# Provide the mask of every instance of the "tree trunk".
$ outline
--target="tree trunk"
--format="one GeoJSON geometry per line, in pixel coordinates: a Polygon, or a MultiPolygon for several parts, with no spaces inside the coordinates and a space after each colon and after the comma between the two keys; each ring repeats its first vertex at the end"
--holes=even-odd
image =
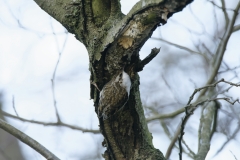
{"type": "Polygon", "coordinates": [[[77,0],[73,1],[65,0],[50,1],[46,0],[34,0],[39,6],[62,24],[70,32],[76,35],[77,39],[84,44],[88,51],[89,57],[89,69],[91,73],[91,83],[91,97],[94,101],[96,114],[98,109],[99,95],[99,91],[92,84],[96,84],[101,89],[113,77],[115,73],[125,67],[126,72],[130,75],[132,85],[128,102],[123,109],[115,114],[105,121],[101,118],[99,119],[101,132],[105,139],[103,143],[107,148],[104,154],[104,159],[149,159],[160,160],[165,159],[161,152],[153,147],[151,133],[149,133],[142,106],[140,97],[139,86],[139,77],[137,72],[141,71],[145,65],[160,51],[156,49],[145,60],[141,61],[139,57],[139,51],[143,45],[152,34],[157,26],[165,24],[168,18],[191,2],[191,0],[170,0],[166,1],[162,0],[140,0],[126,16],[121,12],[121,8],[119,0],[77,0]]]}

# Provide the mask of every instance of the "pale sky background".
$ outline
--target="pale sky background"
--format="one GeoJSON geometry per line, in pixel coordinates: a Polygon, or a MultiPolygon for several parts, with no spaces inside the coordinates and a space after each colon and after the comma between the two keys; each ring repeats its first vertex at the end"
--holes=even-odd
{"type": "MultiPolygon", "coordinates": [[[[15,115],[12,105],[12,97],[14,96],[16,109],[20,117],[32,120],[51,122],[56,121],[52,95],[51,81],[56,64],[59,56],[58,52],[62,50],[64,41],[66,41],[55,77],[55,91],[58,110],[62,121],[74,125],[91,129],[98,129],[98,120],[95,113],[92,100],[89,100],[90,96],[90,87],[89,83],[90,73],[88,69],[88,56],[85,47],[70,33],[66,34],[64,29],[61,25],[42,10],[31,0],[0,0],[0,89],[4,95],[4,106],[3,110],[15,115]],[[55,37],[52,32],[57,34],[55,37]]],[[[92,159],[90,156],[98,152],[102,153],[105,149],[101,147],[102,135],[96,135],[62,127],[48,127],[22,122],[8,118],[7,120],[14,126],[39,142],[63,160],[92,159]]],[[[174,47],[168,47],[162,42],[150,39],[141,50],[140,54],[142,58],[149,54],[152,48],[157,47],[162,47],[160,55],[150,63],[140,75],[141,79],[141,83],[140,87],[143,104],[149,105],[153,105],[155,101],[165,94],[172,94],[168,91],[164,92],[158,91],[164,84],[159,78],[166,67],[161,61],[167,61],[170,53],[178,49],[174,47]],[[149,92],[156,93],[149,95],[149,92]]],[[[153,37],[160,37],[177,44],[187,46],[194,51],[195,48],[193,43],[198,43],[185,27],[189,28],[194,32],[200,33],[198,38],[207,41],[210,46],[213,41],[211,38],[206,38],[206,34],[213,35],[215,28],[210,25],[203,30],[201,25],[196,21],[195,17],[190,15],[189,6],[182,12],[174,15],[165,26],[161,27],[155,31],[153,37]]],[[[193,83],[189,83],[189,79],[195,82],[199,88],[206,83],[207,72],[204,67],[206,64],[203,59],[196,55],[183,53],[190,60],[187,67],[181,59],[176,59],[179,63],[183,63],[181,67],[186,67],[185,72],[179,72],[176,67],[173,77],[169,77],[169,82],[173,82],[179,90],[186,91],[175,93],[175,98],[184,106],[193,91],[194,87],[193,83]],[[188,67],[197,65],[200,66],[196,71],[190,71],[188,67]]],[[[211,149],[208,155],[207,159],[222,159],[235,160],[233,154],[240,160],[240,136],[238,135],[236,140],[229,143],[220,154],[213,158],[212,157],[225,140],[221,134],[216,134],[213,138],[211,149]]],[[[165,154],[170,141],[165,135],[158,121],[149,124],[150,131],[153,132],[153,142],[155,147],[160,149],[165,154]]],[[[211,14],[212,5],[202,0],[196,0],[191,6],[198,18],[207,24],[213,21],[213,16],[211,14]]],[[[228,47],[227,53],[224,58],[233,67],[238,66],[240,61],[240,55],[239,50],[240,42],[239,40],[240,34],[236,33],[231,39],[232,43],[228,47]]],[[[45,160],[42,156],[24,144],[20,143],[24,154],[27,160],[45,160]]],[[[189,137],[187,141],[193,150],[197,151],[197,132],[186,132],[185,137],[189,137]]],[[[121,0],[122,8],[123,13],[127,13],[137,1],[135,0],[121,0]]],[[[197,110],[191,119],[192,124],[188,124],[192,130],[198,128],[199,118],[198,114],[200,110],[197,110]]],[[[173,157],[178,158],[178,151],[173,151],[173,157]]],[[[235,90],[236,95],[240,95],[239,90],[235,90]]],[[[172,128],[176,128],[179,123],[175,123],[172,128]]],[[[164,113],[169,113],[174,110],[170,109],[164,113]]],[[[184,160],[190,159],[184,156],[184,160]]],[[[217,21],[221,22],[219,16],[217,21]]],[[[212,47],[212,52],[216,49],[212,47]]],[[[226,7],[234,7],[230,5],[226,7]]]]}

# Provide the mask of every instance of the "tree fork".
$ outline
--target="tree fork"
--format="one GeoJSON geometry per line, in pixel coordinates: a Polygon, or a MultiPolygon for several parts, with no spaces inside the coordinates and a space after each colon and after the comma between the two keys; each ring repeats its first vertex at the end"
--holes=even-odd
{"type": "MultiPolygon", "coordinates": [[[[149,159],[160,160],[165,159],[161,152],[152,145],[152,136],[148,129],[141,102],[139,88],[139,77],[137,71],[141,71],[148,59],[142,62],[139,57],[139,51],[144,44],[159,24],[164,25],[169,17],[181,10],[193,0],[142,0],[137,3],[126,16],[122,14],[119,0],[77,0],[73,2],[69,0],[47,1],[49,0],[34,0],[39,6],[62,24],[70,32],[76,35],[77,39],[84,44],[88,51],[89,57],[89,69],[91,72],[91,84],[95,84],[101,89],[112,77],[116,71],[120,70],[124,66],[132,81],[132,86],[128,102],[123,109],[110,118],[105,122],[99,118],[100,125],[100,129],[105,139],[107,150],[104,154],[105,159],[149,159]]],[[[99,96],[99,92],[95,86],[91,85],[91,97],[94,101],[95,111],[97,111],[99,96]]],[[[150,55],[151,58],[155,57],[150,55]]]]}

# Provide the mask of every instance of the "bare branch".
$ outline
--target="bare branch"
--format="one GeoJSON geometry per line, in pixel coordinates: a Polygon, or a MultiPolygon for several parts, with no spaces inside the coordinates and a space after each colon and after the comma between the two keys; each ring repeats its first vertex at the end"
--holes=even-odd
{"type": "MultiPolygon", "coordinates": [[[[195,90],[191,96],[190,95],[189,101],[187,106],[190,105],[191,102],[194,97],[195,94],[200,91],[204,89],[207,89],[209,87],[215,87],[218,83],[223,82],[227,83],[227,84],[231,85],[231,86],[223,91],[222,92],[228,91],[230,89],[234,86],[239,87],[240,85],[240,83],[234,83],[227,81],[226,81],[223,79],[222,79],[218,81],[213,84],[209,85],[206,86],[201,88],[195,89],[195,90]]],[[[181,130],[181,127],[180,124],[176,132],[175,133],[173,138],[169,146],[165,155],[165,156],[167,160],[170,156],[170,155],[175,143],[177,140],[181,130]]],[[[205,98],[207,97],[202,95],[201,97],[199,96],[197,100],[193,103],[192,102],[191,106],[195,106],[199,105],[199,101],[201,101],[205,98]]],[[[158,115],[158,116],[150,118],[149,117],[149,121],[154,120],[158,118],[160,118],[161,120],[162,116],[164,117],[162,118],[165,118],[165,115],[163,116],[163,115],[158,115]]],[[[180,114],[177,112],[181,112],[181,114],[184,110],[184,108],[179,109],[181,110],[176,111],[177,114],[180,114]]],[[[171,118],[172,115],[170,113],[169,117],[171,118]]],[[[174,117],[175,115],[175,111],[173,115],[174,117]]],[[[166,115],[167,116],[166,118],[168,118],[168,115],[166,115]]]]}
{"type": "Polygon", "coordinates": [[[227,12],[225,8],[226,7],[225,2],[225,0],[221,0],[222,6],[222,10],[224,14],[225,20],[226,21],[225,24],[226,24],[225,29],[227,29],[227,25],[229,24],[229,18],[227,12]]]}
{"type": "Polygon", "coordinates": [[[146,64],[148,64],[155,56],[156,58],[156,56],[160,51],[160,47],[159,49],[157,48],[153,48],[150,54],[141,61],[139,62],[135,68],[136,73],[137,72],[142,71],[146,64]]]}
{"type": "Polygon", "coordinates": [[[208,1],[218,8],[222,10],[224,9],[225,10],[231,10],[233,9],[222,7],[224,6],[220,6],[218,5],[213,1],[208,0],[208,1]]]}
{"type": "Polygon", "coordinates": [[[240,30],[240,24],[237,25],[233,27],[233,31],[231,32],[234,32],[240,30]]]}
{"type": "Polygon", "coordinates": [[[21,141],[29,146],[39,153],[48,160],[61,160],[57,157],[43,146],[39,143],[24,133],[17,129],[1,119],[0,120],[0,128],[1,128],[10,134],[16,137],[17,138],[21,141]]]}
{"type": "Polygon", "coordinates": [[[52,31],[53,32],[57,47],[59,55],[55,68],[53,74],[51,81],[52,87],[52,93],[54,104],[55,112],[57,119],[58,122],[62,121],[60,119],[60,118],[57,107],[57,105],[55,93],[55,77],[59,62],[60,62],[61,56],[66,44],[68,37],[68,32],[66,32],[66,37],[64,41],[64,43],[61,50],[60,49],[57,39],[56,35],[54,31],[54,29],[51,21],[51,25],[52,31]]]}
{"type": "Polygon", "coordinates": [[[190,97],[186,107],[185,108],[185,112],[186,114],[182,120],[180,131],[180,135],[178,139],[179,141],[179,151],[180,149],[179,155],[179,159],[181,160],[182,158],[182,148],[181,141],[183,137],[184,133],[184,128],[186,123],[189,118],[193,113],[197,107],[197,106],[201,105],[206,102],[209,102],[219,100],[224,100],[233,105],[237,102],[239,103],[239,99],[233,100],[235,101],[230,101],[230,99],[225,97],[220,98],[206,99],[196,103],[195,105],[191,104],[191,102],[195,94],[200,91],[204,89],[210,88],[212,87],[216,87],[217,84],[221,82],[223,82],[229,84],[229,85],[239,87],[240,85],[240,84],[238,84],[226,81],[223,79],[221,79],[213,84],[203,87],[196,89],[190,97]]]}
{"type": "Polygon", "coordinates": [[[72,125],[67,124],[60,121],[56,122],[46,122],[31,120],[26,119],[21,117],[15,116],[6,112],[2,111],[2,114],[5,116],[16,119],[21,121],[26,122],[37,124],[38,124],[46,126],[61,126],[69,128],[76,130],[79,130],[83,132],[83,133],[87,132],[97,134],[101,132],[99,130],[95,130],[87,129],[80,127],[72,125]]]}
{"type": "MultiPolygon", "coordinates": [[[[240,130],[240,116],[237,114],[235,113],[237,113],[233,107],[230,107],[230,108],[232,112],[233,113],[234,113],[234,118],[235,116],[238,120],[238,124],[235,130],[231,136],[227,136],[227,140],[225,142],[217,152],[214,156],[214,157],[219,153],[220,153],[225,146],[233,139],[235,138],[237,134],[240,130]]],[[[222,111],[229,116],[233,116],[232,113],[231,115],[228,111],[222,110],[220,111],[222,111]]],[[[233,154],[235,158],[236,158],[234,154],[233,154]]]]}
{"type": "MultiPolygon", "coordinates": [[[[231,20],[227,26],[226,31],[222,39],[222,40],[219,45],[218,49],[217,49],[215,54],[216,56],[216,58],[214,58],[212,71],[210,76],[207,82],[207,84],[209,84],[213,83],[214,77],[215,79],[216,73],[217,73],[222,62],[222,59],[225,52],[228,41],[230,37],[231,33],[233,29],[234,24],[236,20],[237,14],[238,16],[237,10],[239,10],[240,5],[240,1],[235,9],[235,11],[231,20]]],[[[199,95],[204,95],[206,91],[207,90],[203,90],[201,94],[199,95]]]]}
{"type": "MultiPolygon", "coordinates": [[[[57,119],[58,122],[62,121],[60,119],[60,118],[57,107],[57,104],[55,96],[55,90],[54,79],[51,79],[52,89],[52,93],[54,105],[55,112],[57,119]]],[[[57,63],[58,65],[59,60],[57,63]]],[[[55,78],[55,75],[54,76],[55,78]]]]}
{"type": "Polygon", "coordinates": [[[173,138],[169,146],[165,155],[165,158],[168,159],[169,159],[171,153],[176,141],[177,141],[178,137],[178,136],[180,133],[180,125],[175,133],[173,138]]]}
{"type": "MultiPolygon", "coordinates": [[[[160,120],[162,119],[159,120],[163,128],[165,133],[171,141],[173,137],[172,137],[171,133],[168,128],[168,127],[164,121],[165,120],[160,120]]],[[[187,154],[187,155],[193,159],[194,159],[195,154],[188,146],[183,139],[184,146],[185,145],[186,146],[189,152],[188,154],[187,151],[183,150],[183,152],[187,154]]],[[[175,145],[174,145],[177,149],[179,147],[175,145]]],[[[157,112],[156,110],[155,112],[157,112]]]]}
{"type": "MultiPolygon", "coordinates": [[[[204,106],[202,114],[200,119],[200,123],[198,139],[199,144],[198,145],[198,151],[195,157],[196,160],[200,160],[205,159],[205,158],[207,154],[210,149],[210,144],[212,129],[212,123],[214,119],[214,115],[216,108],[216,103],[214,102],[210,102],[209,104],[208,102],[206,106],[204,106]]],[[[210,96],[215,93],[215,90],[212,90],[208,95],[210,96]]]]}
{"type": "Polygon", "coordinates": [[[163,79],[166,85],[171,92],[173,96],[175,101],[180,104],[180,103],[177,97],[175,96],[174,91],[169,84],[164,75],[162,75],[162,79],[163,79]]]}
{"type": "MultiPolygon", "coordinates": [[[[239,100],[240,99],[233,100],[235,101],[230,101],[229,98],[224,97],[222,98],[217,98],[211,99],[207,99],[198,103],[194,106],[193,106],[190,108],[188,110],[187,106],[185,111],[186,113],[186,114],[184,118],[182,120],[180,134],[179,139],[178,137],[179,143],[179,159],[182,160],[182,147],[181,143],[184,133],[184,128],[186,123],[189,118],[193,113],[197,107],[198,106],[204,104],[202,103],[209,102],[219,100],[224,100],[228,102],[233,105],[237,102],[240,103],[239,100]]],[[[240,127],[239,128],[240,130],[240,127]]]]}
{"type": "Polygon", "coordinates": [[[227,140],[225,142],[213,157],[214,157],[219,153],[220,153],[225,146],[233,139],[235,138],[237,134],[240,130],[240,124],[239,122],[235,130],[231,136],[227,138],[227,140]]]}
{"type": "Polygon", "coordinates": [[[232,102],[229,98],[225,97],[223,97],[219,98],[207,99],[197,103],[196,105],[192,106],[192,104],[191,104],[188,106],[186,106],[191,108],[188,108],[185,110],[189,116],[193,114],[193,113],[197,107],[197,106],[201,105],[206,102],[209,102],[219,100],[224,100],[229,103],[233,105],[237,102],[240,103],[239,99],[237,99],[233,101],[232,102]]]}
{"type": "Polygon", "coordinates": [[[236,157],[231,150],[230,151],[234,157],[235,159],[236,160],[238,159],[236,157]]]}
{"type": "Polygon", "coordinates": [[[168,41],[161,38],[150,37],[152,38],[150,39],[157,40],[158,40],[173,46],[178,48],[181,49],[182,49],[188,52],[203,55],[201,53],[194,51],[186,47],[173,43],[168,41]]]}
{"type": "Polygon", "coordinates": [[[156,120],[168,118],[172,118],[184,112],[186,110],[183,108],[180,109],[174,112],[168,114],[160,115],[156,115],[152,117],[147,118],[146,121],[149,122],[156,120]]]}
{"type": "Polygon", "coordinates": [[[15,105],[14,96],[12,96],[12,103],[14,111],[17,116],[19,116],[16,110],[15,105]]]}
{"type": "Polygon", "coordinates": [[[225,73],[229,71],[233,71],[239,68],[240,68],[240,66],[237,66],[233,68],[228,68],[227,70],[218,72],[220,74],[225,73]]]}
{"type": "Polygon", "coordinates": [[[184,140],[183,138],[182,140],[183,144],[185,145],[189,152],[188,156],[189,155],[193,160],[196,155],[192,150],[187,144],[184,140]]]}
{"type": "Polygon", "coordinates": [[[240,85],[240,84],[236,83],[231,83],[233,82],[226,81],[223,79],[222,79],[218,81],[213,84],[207,85],[203,87],[196,89],[194,91],[190,97],[186,107],[190,106],[190,104],[196,93],[204,89],[215,87],[216,87],[216,85],[222,82],[226,83],[232,86],[239,87],[240,85]]]}

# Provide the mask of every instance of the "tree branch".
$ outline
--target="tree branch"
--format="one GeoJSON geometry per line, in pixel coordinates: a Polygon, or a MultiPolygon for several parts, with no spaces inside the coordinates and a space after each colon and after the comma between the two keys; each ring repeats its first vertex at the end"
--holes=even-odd
{"type": "Polygon", "coordinates": [[[174,112],[168,114],[158,115],[153,116],[145,119],[147,120],[145,121],[150,122],[156,120],[170,118],[172,118],[184,112],[185,111],[184,107],[174,112]]]}
{"type": "Polygon", "coordinates": [[[233,139],[235,138],[237,134],[240,130],[240,124],[238,121],[238,124],[232,135],[229,137],[227,137],[227,139],[217,152],[213,157],[215,157],[217,154],[221,152],[224,147],[233,139]]]}
{"type": "MultiPolygon", "coordinates": [[[[63,3],[61,0],[53,3],[62,3],[62,4],[55,8],[62,7],[67,9],[58,15],[51,14],[71,32],[76,34],[76,38],[83,42],[88,51],[90,63],[91,75],[90,81],[95,83],[100,89],[111,79],[113,75],[125,65],[136,65],[139,61],[139,51],[146,41],[147,41],[159,24],[165,24],[168,18],[172,16],[175,13],[182,10],[186,6],[193,0],[170,0],[166,1],[162,0],[140,0],[125,17],[118,8],[111,8],[114,13],[109,18],[107,13],[101,16],[100,21],[104,22],[102,27],[100,23],[95,26],[91,24],[87,16],[91,16],[89,12],[92,10],[93,15],[97,15],[98,6],[90,6],[90,2],[94,2],[89,0],[78,0],[74,3],[68,2],[63,3]],[[66,18],[59,18],[59,15],[66,18]]],[[[130,76],[132,83],[131,93],[129,96],[129,100],[121,114],[121,115],[111,121],[109,127],[105,127],[103,122],[100,118],[100,128],[106,141],[109,138],[114,138],[119,151],[123,152],[123,156],[129,159],[165,159],[160,151],[154,148],[152,141],[152,137],[148,130],[146,121],[142,107],[139,88],[139,78],[136,72],[129,70],[125,70],[130,76]],[[132,146],[136,146],[133,151],[132,146]]],[[[91,84],[91,98],[94,99],[95,111],[98,109],[99,91],[91,84]]],[[[111,143],[105,152],[105,156],[111,157],[115,156],[111,149],[111,143]]],[[[51,12],[54,8],[51,1],[48,11],[51,12]]],[[[110,2],[103,0],[96,0],[96,2],[110,2]]],[[[142,66],[144,66],[148,60],[153,58],[147,58],[142,66]]],[[[111,4],[118,1],[116,0],[110,0],[111,4]]],[[[47,0],[43,0],[47,4],[47,0]]]]}
{"type": "Polygon", "coordinates": [[[166,1],[160,0],[142,0],[137,3],[132,8],[127,15],[120,20],[116,21],[116,25],[108,30],[107,35],[108,39],[103,39],[101,48],[100,48],[99,52],[103,52],[109,45],[109,44],[113,43],[117,36],[121,40],[122,36],[122,41],[126,42],[126,36],[130,43],[126,45],[125,49],[132,51],[136,48],[141,48],[147,39],[151,36],[152,32],[156,28],[159,23],[165,24],[168,18],[172,16],[175,13],[182,10],[186,5],[192,2],[192,0],[186,0],[180,4],[177,0],[170,0],[166,1]],[[134,43],[132,43],[134,39],[134,43]],[[138,20],[141,19],[141,21],[138,20]],[[131,35],[130,33],[131,30],[131,35]]]}
{"type": "Polygon", "coordinates": [[[231,150],[230,151],[233,156],[234,156],[235,160],[238,160],[234,154],[233,154],[231,150]]]}
{"type": "MultiPolygon", "coordinates": [[[[180,135],[178,139],[179,141],[179,151],[180,149],[179,156],[180,160],[182,159],[182,148],[181,141],[183,137],[184,133],[184,128],[186,123],[189,118],[193,113],[197,107],[198,106],[206,102],[209,102],[219,100],[224,100],[233,105],[237,102],[239,103],[239,99],[233,100],[235,101],[230,101],[230,99],[225,97],[222,98],[206,99],[196,103],[195,105],[191,104],[192,99],[193,99],[195,94],[200,91],[207,88],[212,87],[216,87],[217,84],[221,82],[223,82],[229,84],[229,85],[239,87],[240,85],[240,84],[238,84],[226,81],[223,79],[222,79],[211,85],[207,85],[207,86],[196,89],[190,97],[186,107],[185,108],[185,112],[186,114],[182,120],[180,131],[180,135]]],[[[211,132],[209,132],[209,137],[211,134],[211,132]]]]}
{"type": "Polygon", "coordinates": [[[153,48],[150,54],[141,61],[139,62],[135,68],[136,73],[137,72],[142,71],[146,64],[148,64],[155,56],[156,58],[156,56],[160,51],[160,47],[159,49],[157,48],[153,48]]]}
{"type": "Polygon", "coordinates": [[[233,105],[237,102],[240,103],[239,100],[240,99],[233,100],[235,101],[230,101],[230,99],[226,97],[223,97],[221,98],[207,99],[198,103],[194,106],[192,106],[190,105],[191,108],[188,109],[187,106],[185,112],[186,114],[184,118],[182,120],[180,134],[179,139],[178,137],[179,143],[179,159],[182,160],[182,147],[181,143],[184,133],[184,128],[186,123],[189,118],[193,113],[196,110],[197,106],[201,105],[206,102],[209,102],[219,100],[224,100],[233,105]]]}
{"type": "MultiPolygon", "coordinates": [[[[214,114],[216,109],[216,105],[215,102],[210,102],[205,106],[203,110],[204,110],[202,115],[200,119],[201,127],[199,130],[200,132],[198,138],[199,136],[199,145],[198,152],[195,157],[196,160],[200,160],[205,159],[206,156],[210,148],[210,144],[212,129],[212,122],[214,119],[214,114]]],[[[212,92],[211,94],[213,94],[212,92]]]]}
{"type": "MultiPolygon", "coordinates": [[[[231,20],[227,27],[226,31],[223,37],[215,54],[216,56],[216,58],[214,58],[213,67],[211,74],[207,82],[207,84],[211,84],[213,81],[217,72],[218,72],[220,66],[222,61],[223,56],[225,52],[227,44],[232,32],[234,24],[235,24],[236,18],[238,14],[237,10],[238,12],[240,5],[240,1],[235,9],[235,11],[231,20]]],[[[200,95],[204,95],[206,91],[207,90],[203,90],[201,94],[200,92],[200,95]]]]}
{"type": "MultiPolygon", "coordinates": [[[[195,90],[190,97],[188,102],[187,105],[196,106],[200,103],[199,102],[203,101],[205,99],[206,101],[207,96],[203,96],[202,94],[201,98],[199,95],[197,99],[194,103],[191,103],[196,93],[201,91],[202,90],[213,87],[215,87],[218,83],[223,82],[228,84],[231,85],[226,91],[228,91],[232,86],[236,86],[236,87],[240,86],[240,84],[238,83],[234,83],[227,81],[226,81],[223,79],[222,79],[218,81],[213,84],[205,86],[206,87],[203,87],[196,89],[195,90]]],[[[165,156],[167,160],[170,156],[170,155],[175,143],[177,140],[181,130],[181,127],[180,124],[176,132],[175,133],[173,138],[169,146],[165,155],[165,156]]],[[[186,106],[182,108],[177,111],[176,110],[176,114],[179,114],[179,112],[183,112],[184,111],[186,106]]],[[[160,119],[162,115],[160,115],[158,116],[156,116],[156,120],[159,117],[160,119]]],[[[155,120],[155,117],[151,118],[154,120],[155,120]]],[[[170,113],[170,117],[172,116],[170,113]]],[[[174,111],[173,113],[175,114],[174,111]]],[[[227,100],[226,98],[225,100],[227,100]]],[[[167,116],[166,118],[168,118],[167,116]]]]}
{"type": "Polygon", "coordinates": [[[17,116],[19,116],[15,107],[15,103],[14,96],[12,96],[12,104],[14,111],[17,116]]]}
{"type": "Polygon", "coordinates": [[[43,125],[46,126],[61,126],[69,128],[76,130],[79,130],[83,132],[84,133],[88,132],[90,133],[99,134],[100,132],[99,130],[95,130],[87,129],[80,127],[72,125],[67,124],[62,122],[61,120],[57,122],[44,122],[40,121],[30,120],[16,116],[13,115],[3,111],[1,111],[3,115],[11,118],[16,119],[21,121],[26,122],[37,124],[43,125]]]}
{"type": "MultiPolygon", "coordinates": [[[[228,136],[227,135],[227,139],[224,143],[215,154],[213,157],[214,157],[219,153],[220,153],[225,146],[233,139],[235,138],[237,134],[240,130],[240,117],[231,105],[230,109],[231,108],[232,113],[234,113],[234,118],[235,116],[238,120],[238,124],[232,135],[228,136]]],[[[231,116],[233,115],[228,112],[223,110],[221,111],[225,111],[223,112],[229,116],[231,116]]]]}
{"type": "Polygon", "coordinates": [[[225,24],[226,25],[225,28],[226,30],[229,23],[229,19],[228,14],[226,10],[225,0],[221,0],[222,6],[221,8],[224,14],[225,20],[226,21],[225,24]]]}
{"type": "Polygon", "coordinates": [[[233,31],[231,32],[234,32],[240,30],[240,24],[237,25],[233,27],[233,31]]]}
{"type": "Polygon", "coordinates": [[[186,143],[183,138],[182,141],[185,146],[189,152],[188,154],[189,158],[190,156],[193,160],[195,156],[196,155],[193,151],[186,143]]]}
{"type": "Polygon", "coordinates": [[[1,128],[10,134],[16,137],[17,138],[21,141],[29,146],[39,153],[48,160],[61,160],[57,157],[43,146],[39,143],[24,133],[20,131],[6,122],[1,119],[0,120],[0,128],[1,128]]]}
{"type": "Polygon", "coordinates": [[[60,121],[60,118],[59,113],[57,107],[57,103],[55,93],[55,79],[57,70],[61,57],[62,54],[66,44],[68,37],[68,32],[66,32],[66,37],[64,41],[64,43],[62,47],[62,49],[60,49],[59,44],[57,40],[56,33],[55,34],[54,29],[51,21],[51,26],[52,32],[54,36],[58,52],[58,59],[54,69],[51,81],[52,87],[52,93],[54,105],[55,112],[57,119],[57,121],[60,121]]]}
{"type": "Polygon", "coordinates": [[[173,43],[169,41],[165,40],[161,38],[150,37],[152,38],[150,39],[157,40],[158,40],[170,45],[174,46],[175,47],[186,51],[192,53],[198,54],[203,56],[203,54],[199,52],[197,52],[186,47],[179,45],[175,43],[173,43]]]}

